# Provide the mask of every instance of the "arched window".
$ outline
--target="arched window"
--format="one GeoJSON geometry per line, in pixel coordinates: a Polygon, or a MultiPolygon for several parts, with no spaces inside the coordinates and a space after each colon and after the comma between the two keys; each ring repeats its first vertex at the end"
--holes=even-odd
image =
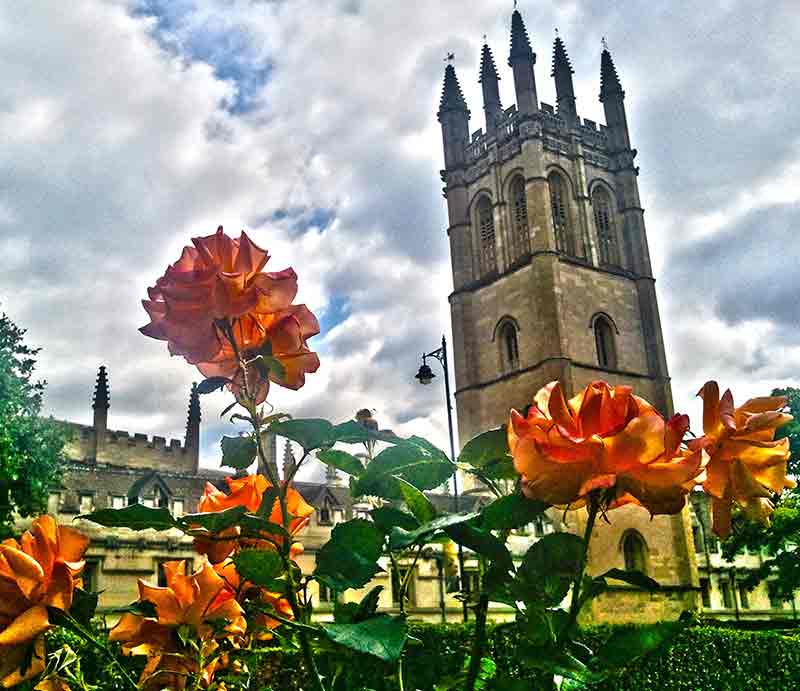
{"type": "Polygon", "coordinates": [[[592,204],[594,211],[594,216],[598,237],[600,263],[606,265],[620,265],[620,259],[614,220],[614,213],[611,199],[607,190],[598,185],[592,195],[592,204]]]}
{"type": "Polygon", "coordinates": [[[632,531],[626,534],[623,540],[622,551],[623,549],[625,571],[638,571],[643,573],[647,573],[646,554],[646,548],[644,540],[639,533],[632,531]]]}
{"type": "Polygon", "coordinates": [[[598,363],[601,368],[608,369],[617,369],[617,359],[614,334],[615,329],[608,319],[602,315],[596,317],[594,321],[594,332],[598,363]]]}
{"type": "Polygon", "coordinates": [[[479,201],[477,207],[477,211],[480,251],[479,262],[481,275],[486,275],[496,271],[495,231],[492,205],[488,197],[484,196],[479,201]]]}
{"type": "Polygon", "coordinates": [[[568,205],[568,188],[563,176],[557,173],[551,173],[548,179],[553,223],[555,233],[557,250],[573,256],[577,256],[577,247],[573,231],[570,224],[568,205]]]}
{"type": "Polygon", "coordinates": [[[513,371],[519,368],[519,351],[517,329],[514,323],[510,320],[506,320],[501,325],[498,332],[501,352],[501,359],[503,371],[508,372],[513,371]]]}
{"type": "Polygon", "coordinates": [[[528,224],[527,202],[524,178],[518,174],[510,185],[510,198],[512,206],[512,261],[525,256],[530,253],[530,240],[528,224]]]}

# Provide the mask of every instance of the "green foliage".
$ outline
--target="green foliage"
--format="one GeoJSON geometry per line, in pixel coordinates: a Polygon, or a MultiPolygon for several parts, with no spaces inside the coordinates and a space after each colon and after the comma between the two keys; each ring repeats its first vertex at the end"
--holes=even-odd
{"type": "Polygon", "coordinates": [[[385,535],[371,522],[361,519],[355,519],[336,526],[332,531],[330,540],[322,547],[317,556],[315,577],[338,591],[364,586],[381,569],[377,563],[382,551],[385,535]]]}
{"type": "Polygon", "coordinates": [[[494,479],[516,479],[517,475],[509,451],[506,428],[503,427],[477,435],[464,446],[457,461],[468,470],[484,481],[494,479]]]}
{"type": "Polygon", "coordinates": [[[328,449],[317,453],[317,458],[324,464],[329,465],[350,475],[358,476],[364,471],[364,467],[361,461],[356,457],[344,451],[333,449],[328,449]]]}
{"type": "Polygon", "coordinates": [[[221,441],[222,465],[236,469],[241,470],[248,468],[255,460],[257,452],[257,445],[255,440],[251,436],[235,437],[223,436],[221,441]]]}
{"type": "Polygon", "coordinates": [[[800,388],[789,387],[781,389],[774,389],[771,394],[773,396],[786,396],[788,400],[787,404],[789,411],[794,417],[792,421],[779,428],[775,436],[776,439],[788,438],[790,443],[790,448],[791,454],[788,467],[788,472],[793,475],[800,475],[800,388]]]}
{"type": "Polygon", "coordinates": [[[421,523],[426,523],[432,520],[436,517],[437,513],[436,509],[427,497],[419,490],[411,484],[400,478],[396,478],[406,505],[411,511],[415,518],[421,523]]]}
{"type": "Polygon", "coordinates": [[[519,529],[529,524],[538,516],[542,514],[547,505],[542,502],[527,499],[520,492],[497,499],[482,510],[481,515],[481,524],[484,528],[494,530],[510,530],[519,529]]]}
{"type": "Polygon", "coordinates": [[[361,653],[369,654],[387,662],[393,662],[399,659],[406,640],[406,623],[404,617],[393,617],[386,615],[379,615],[357,623],[347,624],[324,624],[323,629],[327,637],[334,642],[361,653]]]}
{"type": "Polygon", "coordinates": [[[578,537],[569,533],[552,533],[537,541],[527,552],[519,569],[518,578],[531,598],[536,599],[548,606],[558,605],[568,593],[571,584],[580,571],[583,548],[583,541],[578,537]]]}
{"type": "Polygon", "coordinates": [[[53,420],[40,417],[45,382],[33,380],[36,358],[40,350],[24,344],[25,331],[15,324],[3,313],[0,317],[0,539],[11,536],[13,532],[14,513],[27,517],[45,512],[50,488],[58,482],[61,472],[61,452],[68,437],[66,428],[53,420]]]}
{"type": "Polygon", "coordinates": [[[283,561],[281,557],[275,550],[249,549],[238,552],[234,557],[234,563],[239,574],[243,579],[272,591],[278,590],[274,581],[283,573],[283,561]]]}
{"type": "Polygon", "coordinates": [[[121,509],[102,509],[79,516],[81,517],[107,527],[117,528],[122,527],[137,530],[150,529],[159,530],[167,530],[179,526],[167,508],[153,508],[136,503],[121,509]]]}

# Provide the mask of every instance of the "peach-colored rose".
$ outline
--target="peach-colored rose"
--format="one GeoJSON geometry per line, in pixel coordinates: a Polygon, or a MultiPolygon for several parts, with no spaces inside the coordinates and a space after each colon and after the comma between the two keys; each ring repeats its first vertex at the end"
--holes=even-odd
{"type": "MultiPolygon", "coordinates": [[[[226,493],[218,489],[212,483],[207,483],[198,506],[199,512],[215,512],[238,506],[245,506],[248,512],[254,513],[259,509],[264,494],[272,485],[263,475],[258,474],[237,478],[226,478],[231,493],[226,493]]],[[[241,532],[238,527],[230,527],[212,539],[195,538],[195,548],[198,552],[207,556],[212,563],[222,562],[239,546],[261,548],[274,548],[275,535],[269,539],[239,538],[241,532]]],[[[290,515],[289,534],[294,537],[307,525],[314,510],[293,487],[288,487],[286,497],[287,511],[290,515]]],[[[283,526],[280,504],[276,497],[268,521],[283,526]]],[[[302,545],[296,542],[291,545],[291,557],[302,553],[302,545]]]]}
{"type": "MultiPolygon", "coordinates": [[[[237,595],[237,599],[242,603],[247,599],[256,598],[262,605],[266,605],[284,619],[293,619],[293,612],[287,598],[278,593],[270,592],[263,588],[255,586],[248,581],[242,582],[241,578],[232,559],[226,559],[225,561],[214,565],[215,571],[225,580],[227,584],[237,595]]],[[[280,625],[279,621],[265,612],[259,612],[253,620],[252,635],[259,640],[270,640],[273,636],[271,632],[280,625]]]]}
{"type": "Polygon", "coordinates": [[[677,415],[667,421],[645,400],[633,395],[630,386],[611,387],[603,381],[595,381],[570,400],[566,400],[559,382],[552,382],[537,393],[526,418],[513,409],[507,435],[516,470],[521,474],[525,496],[553,504],[574,508],[584,505],[588,494],[594,490],[603,490],[608,508],[628,503],[640,504],[654,514],[675,514],[685,505],[685,497],[702,471],[703,450],[689,451],[681,446],[688,424],[687,416],[677,415]]]}
{"type": "Polygon", "coordinates": [[[704,448],[710,457],[704,489],[712,498],[713,531],[723,539],[729,536],[731,525],[731,509],[734,502],[738,503],[749,517],[767,523],[774,508],[770,497],[796,485],[794,481],[786,477],[787,465],[790,454],[789,439],[774,440],[775,430],[794,418],[781,410],[786,406],[786,397],[760,397],[749,400],[735,409],[731,391],[727,389],[720,399],[718,383],[709,380],[697,394],[703,398],[703,420],[704,436],[690,443],[693,448],[704,448]]]}
{"type": "Polygon", "coordinates": [[[139,579],[139,599],[156,605],[156,618],[150,618],[126,612],[109,634],[109,640],[121,642],[124,655],[147,655],[149,659],[140,679],[143,688],[185,688],[187,676],[200,673],[204,686],[209,684],[217,665],[216,659],[199,671],[193,655],[184,649],[177,631],[181,627],[188,627],[203,649],[204,657],[210,658],[218,646],[217,640],[224,638],[234,641],[246,632],[244,612],[235,598],[235,594],[208,562],[201,564],[193,574],[186,576],[184,560],[163,563],[167,583],[166,587],[153,586],[139,579]],[[211,622],[226,622],[222,628],[216,627],[211,622]]]}
{"type": "Polygon", "coordinates": [[[183,356],[188,362],[196,365],[205,376],[224,376],[233,380],[229,387],[240,395],[244,382],[239,362],[223,326],[229,325],[241,355],[247,360],[252,359],[268,339],[271,343],[273,355],[285,367],[285,375],[272,372],[268,378],[254,365],[248,366],[248,379],[258,403],[266,399],[270,380],[291,389],[303,386],[305,373],[317,371],[319,359],[307,346],[306,340],[320,331],[317,320],[305,306],[291,304],[297,292],[297,276],[291,268],[272,273],[262,271],[269,258],[268,253],[255,245],[243,231],[238,241],[228,237],[220,227],[214,235],[192,239],[194,247],[185,247],[181,256],[148,291],[149,299],[142,302],[152,321],[140,330],[147,336],[167,341],[170,354],[183,356]]]}
{"type": "Polygon", "coordinates": [[[74,588],[84,566],[83,555],[89,543],[89,539],[75,530],[64,526],[58,526],[52,516],[38,517],[18,541],[9,538],[0,544],[0,686],[9,687],[40,674],[45,667],[44,634],[51,626],[48,616],[47,606],[67,611],[71,607],[74,588]],[[23,674],[19,668],[32,646],[33,655],[30,665],[23,674]]]}

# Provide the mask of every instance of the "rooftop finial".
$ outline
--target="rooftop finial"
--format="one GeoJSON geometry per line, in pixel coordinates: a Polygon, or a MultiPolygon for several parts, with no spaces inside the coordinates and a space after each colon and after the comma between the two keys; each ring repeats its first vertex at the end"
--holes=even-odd
{"type": "Polygon", "coordinates": [[[530,42],[522,16],[516,8],[512,15],[511,28],[511,39],[509,61],[509,66],[513,66],[514,62],[518,60],[527,61],[535,61],[535,55],[532,50],[530,42]]]}
{"type": "Polygon", "coordinates": [[[443,61],[449,64],[454,63],[455,59],[455,55],[454,52],[448,52],[445,57],[443,61]]]}
{"type": "Polygon", "coordinates": [[[93,399],[93,407],[95,410],[100,409],[108,409],[110,406],[110,396],[107,376],[106,367],[103,365],[99,367],[93,399]]]}
{"type": "Polygon", "coordinates": [[[488,77],[497,80],[501,79],[497,71],[491,50],[487,43],[483,44],[480,71],[480,77],[479,82],[483,82],[488,77]]]}
{"type": "Polygon", "coordinates": [[[615,66],[607,45],[604,38],[603,43],[603,50],[601,56],[601,81],[600,100],[602,101],[612,94],[624,94],[615,66]]]}

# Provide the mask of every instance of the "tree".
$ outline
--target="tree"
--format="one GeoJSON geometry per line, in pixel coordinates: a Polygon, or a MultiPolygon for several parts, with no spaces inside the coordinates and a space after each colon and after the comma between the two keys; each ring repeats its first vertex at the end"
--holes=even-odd
{"type": "MultiPolygon", "coordinates": [[[[800,489],[796,488],[775,499],[776,507],[769,527],[745,519],[741,514],[734,519],[734,530],[731,538],[723,543],[723,556],[730,562],[746,547],[752,551],[766,551],[767,557],[759,568],[749,574],[743,582],[748,587],[753,587],[769,576],[768,586],[771,596],[776,599],[791,600],[795,591],[800,590],[800,489]]],[[[772,396],[787,396],[787,407],[795,419],[779,429],[775,439],[786,438],[790,440],[791,455],[788,464],[788,472],[796,478],[800,475],[800,389],[792,387],[772,390],[772,396]]]]}
{"type": "Polygon", "coordinates": [[[65,427],[53,420],[41,417],[42,398],[46,382],[33,379],[37,356],[40,350],[24,344],[25,331],[13,323],[4,313],[0,317],[0,540],[13,534],[15,516],[27,517],[45,512],[50,487],[60,477],[61,453],[67,437],[65,427]]]}

